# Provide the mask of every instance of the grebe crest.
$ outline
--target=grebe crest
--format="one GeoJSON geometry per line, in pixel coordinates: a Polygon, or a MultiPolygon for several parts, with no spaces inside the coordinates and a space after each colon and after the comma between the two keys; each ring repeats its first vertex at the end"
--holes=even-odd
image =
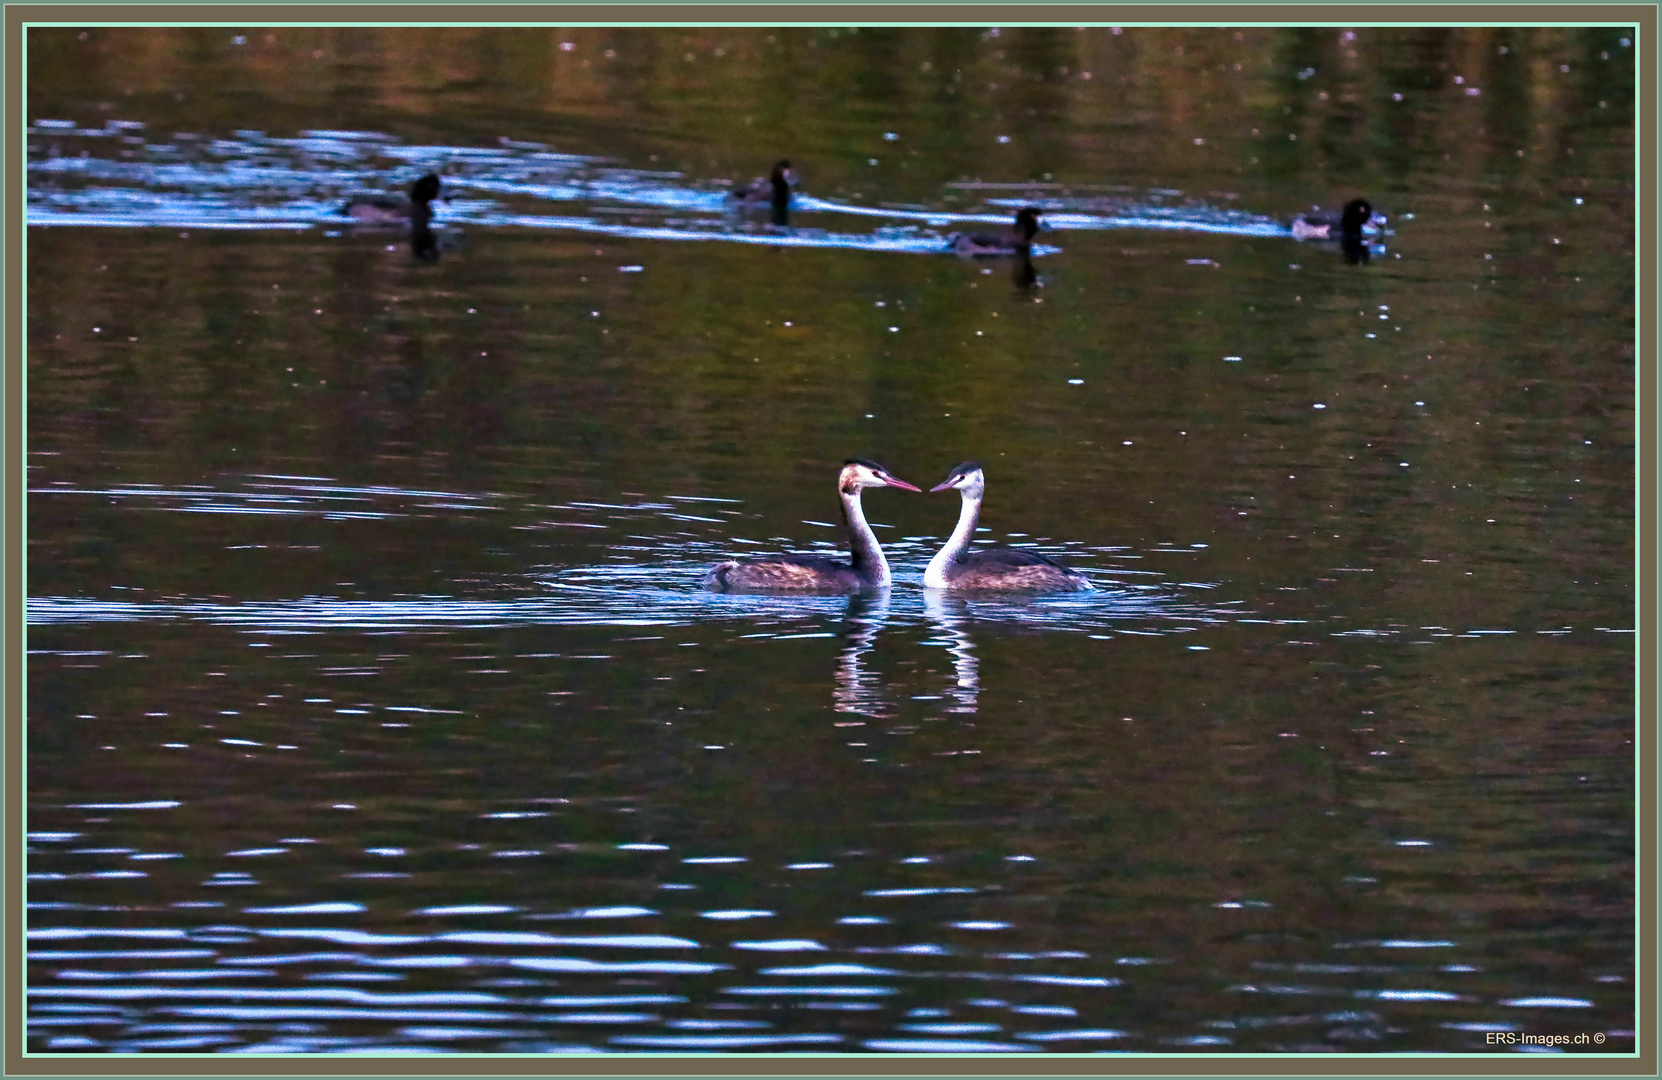
{"type": "Polygon", "coordinates": [[[946,480],[930,489],[932,493],[952,489],[956,489],[980,499],[985,492],[985,476],[981,465],[974,461],[965,461],[953,467],[946,480]]]}
{"type": "Polygon", "coordinates": [[[850,458],[845,461],[844,466],[839,475],[838,488],[844,495],[854,495],[866,487],[898,486],[909,490],[920,490],[904,482],[892,483],[894,479],[883,466],[868,459],[850,458]]]}

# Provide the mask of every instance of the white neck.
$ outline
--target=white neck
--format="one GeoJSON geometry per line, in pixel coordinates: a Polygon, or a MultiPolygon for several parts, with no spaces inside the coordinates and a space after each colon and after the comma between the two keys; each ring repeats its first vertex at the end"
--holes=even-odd
{"type": "Polygon", "coordinates": [[[961,492],[962,497],[960,515],[953,532],[945,544],[929,563],[924,574],[923,583],[926,588],[946,588],[948,584],[946,576],[947,568],[965,552],[973,535],[981,503],[981,497],[966,490],[961,492]]]}
{"type": "Polygon", "coordinates": [[[874,587],[888,587],[891,583],[890,569],[875,535],[863,513],[859,488],[852,494],[840,493],[844,516],[850,537],[852,567],[867,585],[874,587]]]}

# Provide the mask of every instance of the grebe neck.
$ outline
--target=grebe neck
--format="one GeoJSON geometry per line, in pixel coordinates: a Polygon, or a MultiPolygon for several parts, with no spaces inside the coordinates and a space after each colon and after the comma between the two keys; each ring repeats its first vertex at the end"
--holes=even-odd
{"type": "Polygon", "coordinates": [[[926,568],[922,584],[927,588],[945,588],[948,584],[945,570],[967,550],[974,532],[982,500],[980,495],[973,495],[968,491],[963,491],[959,519],[948,541],[932,559],[926,568]]]}
{"type": "Polygon", "coordinates": [[[891,583],[890,569],[875,535],[863,513],[859,487],[851,493],[840,492],[844,518],[850,535],[852,569],[867,585],[873,587],[888,587],[891,583]]]}

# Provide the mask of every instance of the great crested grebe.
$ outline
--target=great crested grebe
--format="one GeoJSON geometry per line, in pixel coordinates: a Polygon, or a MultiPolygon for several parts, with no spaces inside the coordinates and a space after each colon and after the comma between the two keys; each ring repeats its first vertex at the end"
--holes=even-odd
{"type": "Polygon", "coordinates": [[[1039,207],[1027,206],[1018,211],[1011,227],[1001,234],[978,234],[956,233],[948,237],[950,251],[965,256],[1002,256],[1026,254],[1030,252],[1033,237],[1039,230],[1039,218],[1043,211],[1039,207]]]}
{"type": "Polygon", "coordinates": [[[748,184],[734,189],[731,194],[741,205],[753,207],[771,205],[776,212],[785,209],[790,200],[793,175],[790,159],[781,159],[774,164],[769,177],[757,177],[748,184]]]}
{"type": "Polygon", "coordinates": [[[431,202],[440,196],[441,180],[436,174],[430,172],[411,183],[408,199],[396,199],[386,196],[355,196],[342,207],[342,213],[363,224],[403,224],[407,222],[425,226],[431,219],[431,202]]]}
{"type": "Polygon", "coordinates": [[[723,562],[710,570],[702,580],[702,587],[713,592],[796,591],[845,593],[886,588],[892,583],[888,564],[861,507],[861,492],[867,487],[895,487],[914,492],[922,490],[889,474],[882,466],[865,459],[849,459],[838,476],[838,492],[851,543],[851,562],[845,562],[829,557],[805,555],[786,555],[723,562]]]}
{"type": "Polygon", "coordinates": [[[923,585],[929,589],[972,590],[1081,591],[1093,588],[1085,576],[1033,551],[1003,547],[969,549],[985,491],[985,478],[980,464],[968,460],[954,467],[945,481],[930,490],[936,492],[957,488],[962,498],[960,516],[952,535],[924,570],[923,585]]]}
{"type": "Polygon", "coordinates": [[[1364,225],[1374,222],[1374,211],[1367,199],[1357,198],[1347,203],[1339,213],[1316,211],[1296,215],[1289,226],[1295,240],[1318,239],[1354,240],[1362,237],[1364,225]]]}

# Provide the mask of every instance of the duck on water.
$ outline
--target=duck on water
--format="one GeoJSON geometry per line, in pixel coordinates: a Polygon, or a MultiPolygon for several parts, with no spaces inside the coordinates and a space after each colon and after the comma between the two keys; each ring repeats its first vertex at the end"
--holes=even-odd
{"type": "Polygon", "coordinates": [[[849,459],[838,475],[837,489],[850,538],[851,558],[848,562],[825,556],[785,555],[723,562],[710,570],[702,580],[702,587],[712,592],[761,592],[784,591],[831,593],[851,593],[888,587],[892,583],[889,566],[874,533],[863,513],[861,495],[865,488],[892,487],[919,493],[921,489],[891,475],[883,466],[865,459],[849,459]]]}
{"type": "Polygon", "coordinates": [[[1043,212],[1039,207],[1029,206],[1017,211],[1012,225],[1004,232],[993,234],[955,233],[948,237],[949,249],[957,254],[970,257],[1023,256],[1030,254],[1033,238],[1039,230],[1039,218],[1043,212]]]}
{"type": "Polygon", "coordinates": [[[1290,230],[1295,240],[1319,239],[1358,240],[1362,237],[1364,225],[1384,223],[1384,216],[1376,216],[1370,203],[1365,198],[1356,198],[1347,203],[1340,212],[1315,210],[1295,216],[1290,224],[1290,230]]]}
{"type": "Polygon", "coordinates": [[[431,220],[432,211],[431,202],[440,196],[441,180],[436,174],[429,172],[412,183],[406,200],[383,195],[361,195],[353,197],[342,208],[341,213],[362,224],[403,224],[413,222],[425,223],[431,220]]]}
{"type": "Polygon", "coordinates": [[[781,159],[774,164],[769,177],[757,177],[748,184],[735,188],[731,193],[731,197],[736,200],[740,208],[771,208],[775,224],[786,224],[788,220],[788,211],[791,195],[791,185],[796,178],[789,159],[781,159]]]}
{"type": "Polygon", "coordinates": [[[433,214],[431,203],[440,195],[441,183],[437,174],[427,173],[411,184],[408,199],[396,199],[386,196],[356,196],[344,205],[341,212],[362,225],[408,225],[412,252],[419,260],[434,261],[439,257],[439,244],[431,226],[433,214]]]}
{"type": "Polygon", "coordinates": [[[961,495],[960,517],[950,537],[924,570],[923,585],[928,589],[1052,592],[1092,590],[1087,577],[1031,550],[1002,547],[970,547],[985,492],[985,475],[979,463],[967,461],[953,467],[945,481],[930,490],[934,493],[957,488],[961,495]]]}

